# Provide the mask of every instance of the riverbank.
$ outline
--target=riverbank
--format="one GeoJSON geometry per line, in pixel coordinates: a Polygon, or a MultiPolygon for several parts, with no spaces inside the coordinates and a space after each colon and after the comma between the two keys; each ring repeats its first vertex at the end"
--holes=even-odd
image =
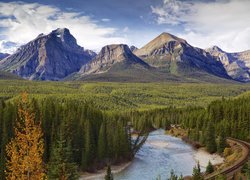
{"type": "MultiPolygon", "coordinates": [[[[111,166],[112,173],[120,178],[126,177],[128,179],[134,179],[136,177],[152,178],[156,177],[161,174],[163,178],[169,174],[172,169],[176,170],[179,174],[188,175],[192,175],[192,168],[199,162],[201,166],[202,171],[204,171],[209,161],[214,165],[222,164],[224,159],[220,156],[215,154],[210,154],[203,148],[196,149],[191,147],[187,142],[181,141],[181,137],[176,138],[173,136],[166,136],[165,130],[157,130],[152,132],[146,142],[142,149],[134,160],[130,162],[121,164],[117,166],[111,166]],[[154,167],[160,164],[162,165],[158,168],[156,173],[152,175],[151,169],[152,165],[154,167]]],[[[106,173],[106,169],[97,171],[97,173],[86,173],[82,174],[80,179],[94,180],[103,179],[106,173]]]]}
{"type": "MultiPolygon", "coordinates": [[[[89,173],[85,172],[80,175],[80,180],[93,180],[104,179],[104,178],[106,174],[106,167],[105,169],[99,170],[97,171],[99,172],[93,173],[89,173]]],[[[129,167],[132,162],[132,161],[124,163],[123,163],[119,165],[112,165],[111,167],[112,173],[113,175],[118,173],[124,170],[128,167],[129,167]]]]}
{"type": "Polygon", "coordinates": [[[207,167],[209,161],[210,161],[212,165],[219,165],[223,163],[224,163],[225,159],[221,156],[217,154],[211,154],[206,151],[205,148],[199,148],[194,155],[194,158],[197,163],[199,162],[200,166],[204,168],[206,168],[206,165],[207,167]]]}
{"type": "Polygon", "coordinates": [[[168,131],[166,131],[166,135],[167,134],[180,138],[185,142],[191,145],[192,147],[196,149],[196,151],[193,156],[195,160],[198,164],[198,161],[200,165],[203,169],[204,170],[208,164],[209,160],[213,166],[217,166],[222,164],[225,162],[225,158],[218,154],[217,153],[211,154],[208,152],[207,152],[206,148],[202,147],[203,146],[199,143],[194,141],[189,140],[187,137],[188,133],[187,130],[179,128],[172,128],[168,131]]]}

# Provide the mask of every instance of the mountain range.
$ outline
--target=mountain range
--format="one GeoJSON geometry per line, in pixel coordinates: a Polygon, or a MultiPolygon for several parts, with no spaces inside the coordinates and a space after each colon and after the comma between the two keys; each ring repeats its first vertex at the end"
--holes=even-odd
{"type": "Polygon", "coordinates": [[[30,80],[76,80],[99,81],[127,81],[144,82],[167,81],[182,81],[186,82],[203,81],[211,82],[232,81],[250,82],[250,50],[238,53],[228,53],[215,46],[211,48],[205,49],[194,47],[185,40],[168,33],[163,33],[139,49],[134,46],[128,46],[124,44],[114,44],[104,46],[98,54],[90,50],[86,50],[82,47],[78,45],[76,40],[67,28],[59,28],[46,35],[41,34],[33,40],[22,46],[14,53],[10,55],[6,54],[0,54],[0,72],[8,72],[30,80]]]}

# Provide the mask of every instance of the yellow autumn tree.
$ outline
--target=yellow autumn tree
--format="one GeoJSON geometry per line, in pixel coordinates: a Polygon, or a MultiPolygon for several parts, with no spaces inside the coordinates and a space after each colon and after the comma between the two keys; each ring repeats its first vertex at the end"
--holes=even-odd
{"type": "Polygon", "coordinates": [[[18,104],[18,116],[14,132],[14,138],[7,144],[6,149],[7,154],[6,173],[6,178],[10,180],[39,180],[46,179],[46,176],[43,163],[44,144],[43,135],[40,122],[39,124],[35,124],[35,115],[32,111],[29,102],[27,93],[23,93],[20,100],[18,104]]]}

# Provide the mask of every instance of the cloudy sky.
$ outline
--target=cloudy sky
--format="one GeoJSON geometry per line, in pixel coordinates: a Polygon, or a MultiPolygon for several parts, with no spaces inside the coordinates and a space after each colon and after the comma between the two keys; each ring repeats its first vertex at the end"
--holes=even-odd
{"type": "Polygon", "coordinates": [[[69,28],[71,32],[76,38],[79,44],[86,48],[98,51],[103,46],[107,44],[120,43],[124,43],[141,47],[156,36],[163,32],[168,32],[185,39],[192,45],[205,48],[216,45],[226,51],[233,52],[250,49],[250,0],[151,0],[54,0],[40,0],[34,1],[30,0],[16,1],[0,0],[0,52],[8,52],[13,51],[13,47],[26,43],[34,38],[41,33],[48,33],[54,29],[62,27],[69,28]]]}

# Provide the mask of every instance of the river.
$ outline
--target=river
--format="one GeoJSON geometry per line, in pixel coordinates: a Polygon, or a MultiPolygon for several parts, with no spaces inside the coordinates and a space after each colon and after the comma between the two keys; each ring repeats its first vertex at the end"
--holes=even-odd
{"type": "Polygon", "coordinates": [[[181,140],[181,139],[167,135],[165,134],[164,130],[159,129],[155,131],[151,132],[147,140],[140,150],[136,155],[133,161],[130,166],[118,174],[114,175],[114,178],[118,180],[155,180],[159,175],[161,178],[161,180],[164,180],[168,178],[172,169],[173,169],[176,174],[185,176],[187,175],[191,175],[193,167],[197,164],[193,156],[195,151],[192,147],[181,140]]]}

